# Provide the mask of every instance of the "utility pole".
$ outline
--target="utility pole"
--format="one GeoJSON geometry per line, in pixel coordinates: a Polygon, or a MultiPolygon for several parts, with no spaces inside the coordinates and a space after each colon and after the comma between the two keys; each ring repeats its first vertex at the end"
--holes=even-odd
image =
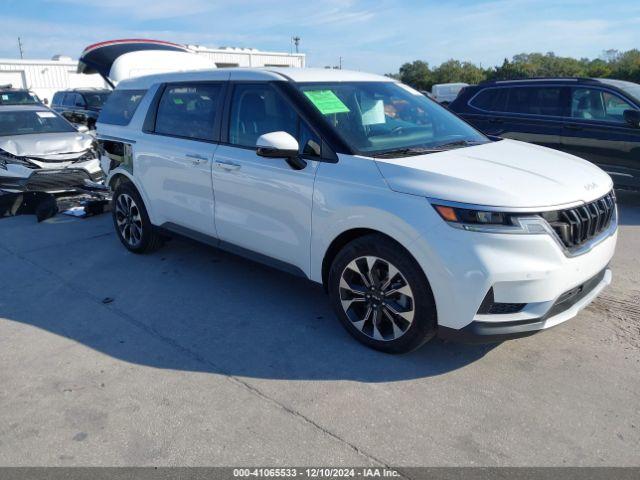
{"type": "Polygon", "coordinates": [[[18,36],[18,48],[19,46],[20,59],[22,59],[24,58],[23,51],[23,47],[20,36],[19,38],[18,36]]]}
{"type": "Polygon", "coordinates": [[[292,42],[294,43],[295,47],[296,54],[299,53],[299,44],[301,39],[299,36],[296,36],[292,37],[292,42]]]}
{"type": "Polygon", "coordinates": [[[339,69],[342,69],[342,56],[340,56],[339,59],[339,69]]]}

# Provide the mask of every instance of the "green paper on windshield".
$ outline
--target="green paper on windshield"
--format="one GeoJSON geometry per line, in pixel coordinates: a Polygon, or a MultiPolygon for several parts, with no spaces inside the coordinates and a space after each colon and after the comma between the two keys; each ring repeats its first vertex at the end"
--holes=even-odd
{"type": "Polygon", "coordinates": [[[316,90],[312,91],[304,91],[305,96],[314,104],[323,115],[338,113],[344,113],[350,111],[346,105],[330,90],[316,90]]]}

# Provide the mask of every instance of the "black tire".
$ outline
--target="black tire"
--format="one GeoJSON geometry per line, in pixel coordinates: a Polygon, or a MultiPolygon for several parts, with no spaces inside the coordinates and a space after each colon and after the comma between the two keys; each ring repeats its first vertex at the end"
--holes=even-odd
{"type": "Polygon", "coordinates": [[[163,242],[162,238],[151,223],[144,203],[136,188],[131,182],[123,181],[117,187],[113,195],[112,202],[112,213],[113,221],[116,233],[121,242],[129,251],[140,254],[153,252],[159,248],[163,242]],[[127,236],[127,229],[122,229],[122,221],[123,205],[131,205],[127,199],[131,199],[135,208],[131,209],[132,215],[127,221],[130,223],[127,236]],[[139,232],[139,235],[131,232],[139,232]]]}
{"type": "Polygon", "coordinates": [[[328,278],[328,288],[331,304],[336,314],[348,332],[358,340],[371,348],[388,353],[405,353],[417,349],[433,337],[437,330],[437,314],[434,298],[426,276],[413,257],[400,244],[381,234],[369,234],[347,244],[336,256],[331,266],[328,278]],[[362,264],[372,257],[376,257],[368,274],[357,273],[351,267],[362,264]],[[363,284],[352,289],[340,285],[344,275],[351,276],[347,283],[351,286],[362,278],[363,284]],[[365,291],[369,288],[369,299],[364,302],[360,301],[360,294],[353,295],[355,289],[365,291]],[[343,302],[357,297],[359,302],[344,309],[343,302]],[[395,288],[382,289],[386,279],[390,283],[389,275],[396,279],[390,286],[395,288]],[[413,316],[410,322],[397,315],[409,315],[413,316]],[[370,274],[374,275],[369,287],[365,286],[370,274]],[[388,275],[392,271],[391,267],[395,267],[400,274],[388,275]],[[401,285],[408,295],[398,293],[401,285]],[[401,302],[405,305],[400,309],[397,302],[401,302]],[[393,292],[389,298],[384,292],[393,292]],[[374,317],[368,316],[372,308],[374,317]],[[355,306],[363,313],[357,314],[355,306]],[[406,283],[410,289],[405,290],[406,283]],[[385,277],[385,261],[387,265],[385,277]],[[361,318],[369,318],[365,322],[361,318]],[[378,327],[373,328],[374,322],[378,327]],[[374,283],[382,287],[377,288],[374,283]]]}

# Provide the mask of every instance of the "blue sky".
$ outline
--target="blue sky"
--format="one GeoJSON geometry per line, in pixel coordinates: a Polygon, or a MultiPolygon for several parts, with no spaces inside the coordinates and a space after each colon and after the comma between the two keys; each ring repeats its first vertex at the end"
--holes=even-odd
{"type": "Polygon", "coordinates": [[[17,58],[17,37],[22,36],[26,58],[49,58],[57,52],[77,58],[85,45],[106,39],[140,37],[211,46],[237,46],[289,52],[292,35],[301,36],[301,51],[307,54],[309,66],[335,65],[342,55],[343,67],[380,73],[395,72],[402,63],[422,58],[434,66],[452,57],[485,66],[497,64],[517,53],[536,51],[579,57],[595,57],[608,48],[623,50],[640,47],[640,0],[597,1],[587,0],[494,0],[486,1],[378,0],[242,0],[226,1],[202,0],[3,0],[0,16],[0,57],[17,58]]]}

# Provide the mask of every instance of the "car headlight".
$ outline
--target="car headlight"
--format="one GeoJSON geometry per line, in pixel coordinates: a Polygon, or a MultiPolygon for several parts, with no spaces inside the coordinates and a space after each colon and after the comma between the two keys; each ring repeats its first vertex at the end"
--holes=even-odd
{"type": "Polygon", "coordinates": [[[532,214],[507,212],[491,211],[487,210],[463,208],[437,204],[433,203],[432,205],[441,218],[447,222],[452,227],[475,232],[523,234],[543,234],[548,232],[547,225],[545,221],[540,216],[532,214]]]}
{"type": "Polygon", "coordinates": [[[7,164],[11,163],[15,164],[26,165],[27,163],[20,157],[14,155],[1,149],[0,150],[0,168],[7,170],[6,169],[7,164]]]}

